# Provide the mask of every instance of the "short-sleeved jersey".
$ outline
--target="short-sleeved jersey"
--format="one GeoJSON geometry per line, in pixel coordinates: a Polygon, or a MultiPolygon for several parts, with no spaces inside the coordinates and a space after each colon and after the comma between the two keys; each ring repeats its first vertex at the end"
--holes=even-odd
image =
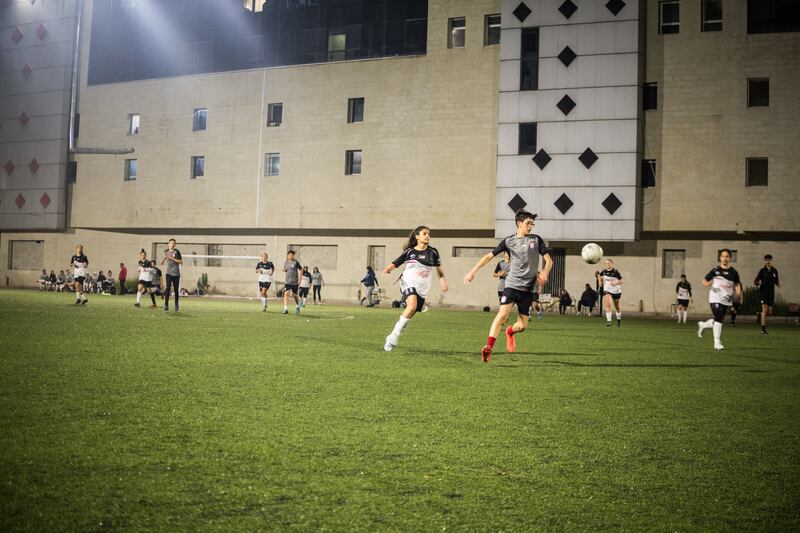
{"type": "Polygon", "coordinates": [[[441,265],[439,253],[435,248],[429,246],[423,250],[418,250],[414,248],[408,248],[396,259],[392,263],[396,268],[405,263],[405,268],[402,274],[400,285],[403,292],[410,288],[414,288],[420,297],[426,298],[432,283],[432,271],[441,265]]]}
{"type": "Polygon", "coordinates": [[[307,288],[311,286],[311,282],[312,280],[311,274],[307,272],[303,272],[300,278],[300,282],[299,286],[303,288],[307,288]]]}
{"type": "MultiPolygon", "coordinates": [[[[508,273],[510,267],[510,263],[504,260],[500,260],[496,266],[494,273],[497,274],[503,272],[508,273]]],[[[502,292],[506,286],[505,277],[499,277],[498,280],[497,291],[502,292]]]]}
{"type": "Polygon", "coordinates": [[[255,270],[258,272],[259,276],[258,281],[261,283],[271,283],[273,280],[274,268],[274,264],[269,261],[259,261],[256,266],[255,270]]]}
{"type": "Polygon", "coordinates": [[[315,272],[311,274],[312,278],[312,284],[316,286],[321,286],[323,283],[323,278],[321,273],[319,272],[315,272]]]}
{"type": "Polygon", "coordinates": [[[689,300],[692,296],[692,289],[691,284],[687,281],[681,281],[676,285],[676,289],[677,299],[684,300],[689,300]]]}
{"type": "Polygon", "coordinates": [[[287,260],[284,265],[285,277],[285,283],[291,285],[297,285],[299,281],[299,273],[302,269],[302,267],[298,261],[294,260],[287,260]]]}
{"type": "Polygon", "coordinates": [[[621,287],[615,283],[622,280],[622,274],[615,268],[600,270],[600,276],[603,281],[603,289],[604,293],[615,294],[621,294],[621,287]]]}
{"type": "Polygon", "coordinates": [[[152,274],[150,262],[148,259],[143,261],[139,261],[137,269],[139,273],[139,280],[142,281],[152,282],[152,274]]]}
{"type": "Polygon", "coordinates": [[[70,262],[74,269],[73,273],[74,277],[86,277],[87,273],[87,268],[89,263],[87,255],[81,254],[79,255],[73,255],[70,262]]]}
{"type": "MultiPolygon", "coordinates": [[[[166,270],[166,274],[170,276],[180,276],[181,272],[181,265],[169,259],[165,260],[166,270]]],[[[182,260],[182,255],[178,249],[173,249],[171,252],[168,248],[164,252],[165,257],[171,257],[178,260],[182,260]]]]}
{"type": "Polygon", "coordinates": [[[534,286],[537,276],[540,256],[550,254],[549,250],[540,236],[532,234],[521,237],[511,235],[501,240],[492,253],[495,256],[507,251],[510,259],[509,273],[505,278],[505,287],[530,292],[534,290],[534,286]]]}
{"type": "Polygon", "coordinates": [[[712,282],[709,291],[709,303],[713,304],[715,303],[730,306],[732,301],[735,290],[735,286],[740,283],[740,278],[738,272],[732,267],[725,268],[718,266],[715,267],[706,275],[704,279],[712,282]]]}
{"type": "Polygon", "coordinates": [[[778,270],[773,267],[769,269],[762,267],[759,271],[754,281],[754,282],[761,290],[769,290],[774,289],[775,286],[779,284],[778,270]]]}
{"type": "Polygon", "coordinates": [[[160,286],[161,282],[162,275],[162,271],[157,267],[151,267],[152,283],[157,286],[160,286]]]}

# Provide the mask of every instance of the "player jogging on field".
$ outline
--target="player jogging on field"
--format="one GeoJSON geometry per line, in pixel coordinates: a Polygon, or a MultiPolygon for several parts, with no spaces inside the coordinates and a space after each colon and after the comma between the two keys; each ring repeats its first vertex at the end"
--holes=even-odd
{"type": "Polygon", "coordinates": [[[75,250],[75,254],[71,258],[70,263],[73,267],[74,280],[72,285],[76,295],[76,305],[81,304],[86,304],[88,300],[83,290],[83,285],[87,275],[87,270],[89,263],[88,258],[84,253],[82,244],[78,244],[75,250]]]}
{"type": "Polygon", "coordinates": [[[430,239],[430,229],[426,226],[418,226],[410,235],[402,254],[383,270],[383,274],[388,274],[405,263],[405,267],[400,280],[400,286],[406,307],[390,334],[385,339],[384,350],[388,352],[397,346],[401,334],[416,313],[422,311],[427,296],[432,283],[432,273],[435,268],[439,276],[440,287],[443,293],[447,293],[448,285],[440,261],[439,251],[429,245],[430,239]]]}
{"type": "Polygon", "coordinates": [[[147,258],[147,254],[145,250],[141,248],[140,253],[140,258],[137,269],[139,274],[135,307],[140,307],[142,295],[145,291],[149,293],[152,301],[151,309],[156,307],[156,302],[155,297],[152,291],[153,272],[151,263],[147,258]]]}
{"type": "Polygon", "coordinates": [[[712,328],[714,339],[714,350],[720,350],[724,348],[721,342],[721,334],[724,318],[732,302],[734,295],[741,297],[741,285],[738,272],[730,266],[731,252],[727,249],[722,249],[719,254],[719,266],[713,268],[704,278],[703,285],[710,288],[709,293],[709,301],[713,315],[712,319],[698,322],[698,337],[702,337],[705,329],[712,328]]]}
{"type": "Polygon", "coordinates": [[[692,288],[691,283],[688,282],[685,274],[682,274],[679,281],[676,286],[677,306],[677,321],[679,325],[681,323],[686,324],[689,304],[692,297],[692,288]]]}
{"type": "Polygon", "coordinates": [[[182,256],[179,250],[175,248],[177,241],[173,238],[168,241],[168,247],[164,252],[164,257],[161,262],[162,266],[166,262],[166,285],[164,295],[164,311],[169,311],[169,303],[170,295],[174,289],[175,312],[179,312],[180,278],[181,272],[182,256]]]}
{"type": "Polygon", "coordinates": [[[612,304],[616,312],[617,326],[621,326],[621,311],[620,307],[621,291],[620,286],[623,282],[621,274],[614,266],[613,260],[609,258],[605,260],[605,269],[599,272],[598,277],[598,282],[603,286],[603,301],[605,309],[606,319],[606,326],[611,326],[612,314],[612,304]]]}
{"type": "Polygon", "coordinates": [[[492,277],[498,278],[497,291],[499,300],[501,300],[503,296],[503,292],[505,288],[505,279],[509,272],[510,267],[509,256],[507,252],[503,252],[503,257],[497,264],[492,277]]]}
{"type": "Polygon", "coordinates": [[[308,294],[311,287],[312,280],[312,276],[309,272],[307,266],[304,266],[301,273],[299,287],[300,306],[305,307],[308,294]]]}
{"type": "Polygon", "coordinates": [[[513,325],[506,328],[506,339],[507,351],[512,354],[515,350],[515,342],[514,335],[523,331],[527,328],[533,297],[534,284],[538,284],[541,290],[547,282],[553,263],[549,250],[540,236],[531,233],[538,215],[522,210],[516,212],[515,221],[517,229],[516,233],[503,239],[493,251],[482,257],[464,277],[464,283],[468,284],[472,282],[477,271],[490,262],[494,257],[503,252],[508,252],[510,265],[509,272],[505,279],[505,286],[500,303],[500,308],[491,325],[486,345],[481,350],[482,360],[488,363],[497,337],[503,325],[507,321],[512,305],[517,304],[518,316],[517,320],[513,325]],[[540,257],[543,257],[545,264],[543,270],[537,273],[540,257]]]}
{"type": "Polygon", "coordinates": [[[275,268],[272,262],[268,261],[268,255],[266,252],[261,254],[261,260],[256,264],[255,272],[259,274],[258,279],[259,292],[262,305],[262,311],[267,312],[267,304],[268,290],[271,285],[275,268]]]}
{"type": "Polygon", "coordinates": [[[775,287],[780,287],[778,273],[777,269],[772,264],[772,255],[768,254],[764,256],[765,266],[760,269],[754,281],[755,286],[759,289],[761,308],[760,318],[761,334],[767,334],[766,325],[766,316],[772,313],[772,309],[775,299],[775,287]]]}
{"type": "Polygon", "coordinates": [[[298,294],[299,273],[303,269],[299,262],[295,260],[295,250],[289,250],[287,254],[287,259],[284,264],[283,270],[285,273],[285,283],[283,297],[284,307],[283,314],[288,314],[288,300],[290,292],[293,296],[296,304],[295,314],[299,314],[301,309],[298,294]]]}

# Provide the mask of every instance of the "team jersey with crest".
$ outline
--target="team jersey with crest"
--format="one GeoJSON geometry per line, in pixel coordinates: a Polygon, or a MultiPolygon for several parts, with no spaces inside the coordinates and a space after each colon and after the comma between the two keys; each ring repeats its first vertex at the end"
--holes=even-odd
{"type": "Polygon", "coordinates": [[[774,289],[775,286],[779,284],[778,270],[773,267],[769,269],[762,267],[759,271],[754,281],[754,282],[761,290],[769,290],[774,289]]]}
{"type": "Polygon", "coordinates": [[[600,272],[600,275],[603,281],[603,289],[604,293],[615,294],[621,294],[621,287],[615,283],[622,280],[621,273],[615,268],[611,268],[609,269],[605,269],[600,272]]]}
{"type": "Polygon", "coordinates": [[[688,281],[682,282],[684,281],[678,283],[676,287],[677,299],[682,300],[689,300],[692,296],[692,290],[691,285],[688,281]]]}
{"type": "Polygon", "coordinates": [[[274,266],[272,262],[268,261],[265,262],[261,261],[257,263],[256,268],[259,274],[259,279],[257,280],[261,283],[271,283],[273,280],[274,266]]]}
{"type": "Polygon", "coordinates": [[[537,276],[540,256],[550,253],[542,238],[534,234],[521,237],[511,235],[502,240],[491,253],[495,256],[507,251],[509,255],[509,272],[505,279],[505,287],[522,291],[530,292],[534,290],[534,286],[537,276]]]}
{"type": "Polygon", "coordinates": [[[74,277],[86,277],[87,273],[86,269],[88,265],[88,257],[83,254],[78,255],[73,255],[71,259],[71,263],[74,267],[74,271],[73,273],[74,277]]]}
{"type": "MultiPolygon", "coordinates": [[[[167,259],[166,263],[166,274],[173,277],[181,276],[181,265],[171,260],[167,259]]],[[[178,249],[169,250],[167,248],[164,252],[165,257],[171,257],[178,260],[182,260],[182,255],[178,249]]]]}
{"type": "Polygon", "coordinates": [[[152,282],[154,286],[160,287],[161,285],[162,271],[157,267],[155,267],[151,266],[151,274],[152,278],[151,282],[152,282]]]}
{"type": "Polygon", "coordinates": [[[311,285],[311,274],[307,272],[305,272],[301,274],[299,287],[302,288],[309,288],[311,285]]]}
{"type": "Polygon", "coordinates": [[[153,274],[149,260],[145,260],[143,261],[139,261],[138,264],[139,280],[142,281],[152,282],[153,278],[153,274]]]}
{"type": "Polygon", "coordinates": [[[735,290],[735,286],[740,283],[739,273],[732,267],[725,268],[718,266],[712,269],[705,277],[704,279],[712,282],[709,291],[709,303],[713,304],[715,303],[730,306],[732,301],[735,290]]]}
{"type": "Polygon", "coordinates": [[[400,287],[403,292],[409,288],[414,288],[420,297],[426,298],[432,283],[432,271],[441,265],[438,251],[434,248],[430,246],[423,250],[417,250],[414,248],[407,248],[397,259],[392,262],[396,268],[405,263],[406,265],[401,277],[400,287]]]}
{"type": "Polygon", "coordinates": [[[302,267],[298,261],[294,260],[287,260],[284,265],[285,275],[285,284],[290,285],[297,285],[299,280],[299,273],[302,269],[302,267]]]}
{"type": "MultiPolygon", "coordinates": [[[[494,272],[497,274],[503,272],[508,273],[510,266],[510,264],[504,260],[501,260],[497,265],[494,272]]],[[[504,289],[506,284],[505,281],[505,277],[499,277],[498,280],[497,291],[501,293],[504,289]]]]}

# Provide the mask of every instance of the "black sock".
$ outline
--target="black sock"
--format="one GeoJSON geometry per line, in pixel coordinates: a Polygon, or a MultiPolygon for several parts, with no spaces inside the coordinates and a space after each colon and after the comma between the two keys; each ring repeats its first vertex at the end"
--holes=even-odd
{"type": "Polygon", "coordinates": [[[150,293],[151,300],[153,305],[155,306],[156,305],[156,301],[154,293],[150,293]]]}

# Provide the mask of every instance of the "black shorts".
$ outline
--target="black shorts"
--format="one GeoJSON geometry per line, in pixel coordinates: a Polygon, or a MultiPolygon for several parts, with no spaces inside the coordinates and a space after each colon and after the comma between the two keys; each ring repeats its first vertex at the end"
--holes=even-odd
{"type": "Polygon", "coordinates": [[[620,300],[621,296],[621,293],[604,293],[610,295],[613,300],[620,300]]]}
{"type": "Polygon", "coordinates": [[[138,284],[142,285],[145,289],[148,289],[152,287],[153,285],[151,281],[138,280],[138,284]]]}
{"type": "Polygon", "coordinates": [[[297,294],[298,290],[298,285],[296,284],[285,284],[284,289],[284,293],[289,292],[294,293],[292,294],[297,294]]]}
{"type": "Polygon", "coordinates": [[[690,301],[691,300],[688,300],[678,299],[677,302],[678,305],[684,307],[684,308],[688,308],[690,301]]]}
{"type": "Polygon", "coordinates": [[[79,276],[81,277],[76,277],[74,278],[74,282],[81,283],[81,284],[85,281],[85,277],[83,276],[79,276]]]}
{"type": "Polygon", "coordinates": [[[710,305],[713,316],[715,321],[722,323],[728,311],[729,307],[725,305],[717,303],[712,303],[710,305]]]}
{"type": "Polygon", "coordinates": [[[416,297],[416,312],[421,312],[425,304],[425,298],[419,295],[415,287],[410,287],[402,292],[402,301],[406,302],[407,298],[412,295],[416,297]]]}
{"type": "Polygon", "coordinates": [[[516,304],[519,314],[522,315],[529,316],[532,303],[533,303],[534,293],[515,289],[506,287],[504,290],[503,295],[500,301],[501,305],[516,304]]]}
{"type": "Polygon", "coordinates": [[[503,291],[497,291],[498,298],[502,298],[503,294],[503,291]]]}
{"type": "Polygon", "coordinates": [[[532,301],[538,303],[540,299],[540,296],[538,292],[534,292],[533,294],[532,292],[532,301]]]}
{"type": "Polygon", "coordinates": [[[732,313],[734,312],[738,312],[738,311],[741,306],[741,302],[739,301],[732,301],[732,303],[730,307],[732,313]]]}
{"type": "Polygon", "coordinates": [[[260,282],[259,280],[258,284],[260,289],[269,289],[271,285],[271,282],[260,282]]]}
{"type": "Polygon", "coordinates": [[[775,294],[774,289],[769,289],[765,290],[760,288],[759,292],[761,304],[770,307],[774,305],[775,298],[775,294]]]}
{"type": "Polygon", "coordinates": [[[307,297],[309,292],[309,287],[300,287],[298,293],[299,297],[307,297]]]}

